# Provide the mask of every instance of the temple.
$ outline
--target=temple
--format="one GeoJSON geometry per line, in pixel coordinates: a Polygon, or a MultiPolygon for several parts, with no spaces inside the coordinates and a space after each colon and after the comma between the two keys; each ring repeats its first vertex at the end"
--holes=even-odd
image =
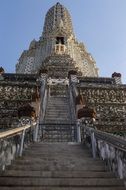
{"type": "MultiPolygon", "coordinates": [[[[32,40],[28,49],[23,51],[16,66],[16,74],[6,73],[1,66],[0,71],[0,142],[7,142],[1,145],[0,159],[2,159],[1,170],[5,170],[7,164],[5,160],[10,160],[10,156],[15,157],[18,146],[20,147],[19,155],[22,156],[22,152],[25,145],[33,141],[40,144],[34,145],[29,154],[34,154],[33,150],[35,150],[35,159],[38,160],[37,156],[42,150],[46,152],[51,151],[46,159],[48,160],[51,153],[52,157],[60,152],[64,159],[67,159],[64,165],[58,162],[63,162],[62,157],[54,158],[57,163],[57,167],[53,171],[62,170],[62,181],[66,176],[72,180],[70,176],[74,177],[77,181],[78,187],[86,187],[93,182],[89,180],[88,184],[77,180],[78,176],[82,178],[89,177],[95,176],[100,179],[105,178],[99,182],[100,185],[94,182],[94,187],[105,187],[105,190],[111,186],[116,190],[116,186],[123,190],[123,183],[113,177],[113,181],[109,180],[110,173],[104,175],[100,173],[91,173],[96,170],[104,172],[98,169],[99,167],[95,160],[91,162],[93,169],[89,168],[90,173],[88,177],[88,169],[85,165],[81,166],[75,162],[80,158],[75,155],[79,149],[80,157],[82,154],[80,144],[88,145],[92,150],[94,160],[98,155],[104,160],[108,160],[109,169],[117,173],[120,178],[126,178],[125,170],[126,166],[125,158],[126,154],[126,141],[119,136],[125,138],[126,132],[126,85],[122,84],[121,78],[121,74],[114,72],[111,77],[100,77],[96,63],[93,57],[87,50],[84,43],[78,41],[74,33],[71,16],[68,10],[58,2],[52,7],[48,11],[45,17],[45,21],[42,33],[38,41],[32,40]],[[64,150],[70,149],[71,155],[77,157],[75,160],[70,159],[64,150]],[[112,156],[111,151],[115,153],[115,161],[112,156]],[[73,143],[73,147],[70,147],[69,143],[73,143]],[[81,172],[76,173],[78,167],[81,172]],[[8,154],[2,153],[7,151],[9,152],[8,154]],[[72,168],[72,163],[76,166],[72,168]],[[87,173],[82,174],[82,170],[87,173]],[[72,173],[67,171],[71,171],[76,170],[72,173]],[[8,138],[13,140],[8,141],[8,138]],[[12,149],[11,154],[9,149],[12,149]],[[66,163],[69,162],[69,167],[66,163]],[[14,147],[16,151],[13,152],[14,147]],[[64,152],[63,156],[62,151],[64,152]]],[[[1,180],[5,178],[0,176],[0,188],[10,185],[14,190],[19,186],[21,187],[20,177],[28,175],[30,181],[32,176],[37,174],[33,165],[33,175],[28,171],[27,175],[22,172],[20,163],[17,167],[20,172],[16,174],[15,166],[12,170],[12,176],[19,175],[19,181],[14,185],[12,181],[1,180]]],[[[61,186],[66,187],[70,185],[71,189],[76,186],[73,181],[59,183],[58,178],[60,174],[54,172],[54,176],[50,173],[42,174],[46,177],[56,177],[58,182],[54,185],[51,180],[49,186],[56,188],[61,186]]],[[[47,186],[46,182],[40,181],[38,186],[47,186]]],[[[31,187],[28,181],[24,181],[25,186],[31,187]]],[[[11,172],[7,172],[7,176],[11,176],[11,172]]],[[[36,188],[36,182],[32,182],[36,188]]],[[[52,172],[53,168],[48,170],[52,172]]],[[[45,165],[42,165],[38,170],[45,165]]],[[[85,147],[84,151],[87,151],[85,147]]]]}
{"type": "Polygon", "coordinates": [[[28,73],[26,74],[36,73],[44,67],[48,68],[49,76],[54,77],[58,77],[63,78],[68,76],[68,71],[73,69],[77,71],[79,75],[93,77],[97,77],[98,75],[98,69],[96,65],[95,61],[90,53],[88,53],[83,43],[78,42],[74,34],[71,18],[71,17],[67,9],[59,3],[58,3],[51,8],[50,8],[46,15],[45,20],[43,31],[39,41],[33,40],[30,45],[28,50],[24,51],[19,59],[19,61],[16,66],[16,72],[19,73],[28,73]]]}

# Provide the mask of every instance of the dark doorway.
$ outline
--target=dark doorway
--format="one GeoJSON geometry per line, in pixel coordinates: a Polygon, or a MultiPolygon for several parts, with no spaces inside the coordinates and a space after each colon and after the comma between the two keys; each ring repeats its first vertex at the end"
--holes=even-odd
{"type": "Polygon", "coordinates": [[[60,44],[64,45],[64,37],[56,37],[56,44],[60,44]]]}

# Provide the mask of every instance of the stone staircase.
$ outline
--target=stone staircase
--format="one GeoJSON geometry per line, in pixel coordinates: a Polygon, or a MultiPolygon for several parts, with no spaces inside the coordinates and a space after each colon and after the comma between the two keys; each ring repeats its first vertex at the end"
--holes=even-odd
{"type": "Polygon", "coordinates": [[[16,159],[13,163],[0,177],[0,190],[125,190],[122,180],[118,179],[110,172],[105,170],[105,167],[103,161],[96,159],[94,160],[91,155],[91,152],[87,149],[85,145],[82,145],[74,143],[44,143],[40,142],[42,143],[37,143],[32,145],[24,151],[23,157],[16,159]]]}
{"type": "Polygon", "coordinates": [[[70,111],[69,106],[68,97],[62,97],[52,96],[54,97],[49,97],[48,100],[47,106],[46,110],[45,119],[44,118],[45,123],[58,123],[56,122],[61,123],[59,122],[64,123],[70,123],[71,119],[70,121],[70,111]]]}
{"type": "Polygon", "coordinates": [[[44,60],[44,64],[45,64],[48,71],[48,75],[53,78],[55,75],[56,79],[58,77],[64,78],[68,77],[68,72],[71,70],[77,70],[75,61],[67,54],[57,55],[59,54],[56,54],[52,55],[46,58],[45,62],[44,60]]]}
{"type": "Polygon", "coordinates": [[[47,142],[72,142],[76,141],[76,125],[71,123],[70,109],[68,96],[63,97],[51,96],[53,97],[49,97],[48,100],[47,105],[46,112],[44,120],[44,124],[41,126],[42,130],[42,141],[47,142]]]}

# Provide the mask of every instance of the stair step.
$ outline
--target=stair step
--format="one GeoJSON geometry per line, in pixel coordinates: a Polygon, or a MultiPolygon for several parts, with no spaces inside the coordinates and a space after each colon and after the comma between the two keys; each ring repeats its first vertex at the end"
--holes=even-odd
{"type": "Polygon", "coordinates": [[[48,101],[47,106],[47,107],[51,107],[54,108],[52,107],[64,108],[68,108],[69,106],[68,105],[70,104],[66,103],[59,103],[57,102],[53,103],[49,103],[48,101]]]}
{"type": "Polygon", "coordinates": [[[66,153],[67,154],[63,153],[52,153],[54,152],[50,153],[52,152],[48,153],[50,152],[45,153],[47,152],[44,152],[40,151],[42,152],[35,150],[37,151],[31,151],[33,150],[29,151],[31,150],[27,150],[23,153],[26,154],[35,156],[39,157],[38,156],[44,157],[49,156],[55,157],[59,158],[57,157],[61,158],[59,157],[69,158],[73,158],[73,155],[76,159],[77,158],[82,156],[83,158],[88,157],[92,158],[90,157],[92,157],[91,153],[80,153],[78,154],[79,153],[74,153],[70,152],[72,153],[69,152],[68,154],[66,153]]]}
{"type": "Polygon", "coordinates": [[[52,104],[56,105],[60,104],[64,105],[68,105],[68,101],[55,100],[48,100],[48,104],[52,104]]]}
{"type": "Polygon", "coordinates": [[[58,121],[58,119],[61,120],[65,119],[66,118],[67,119],[68,118],[69,120],[70,116],[68,115],[64,115],[61,113],[57,113],[59,114],[52,114],[54,115],[50,114],[46,114],[46,116],[44,117],[49,118],[57,119],[58,121]]]}
{"type": "Polygon", "coordinates": [[[94,163],[97,167],[97,165],[99,166],[103,166],[103,163],[100,161],[90,161],[88,160],[84,161],[86,160],[76,163],[76,161],[68,161],[67,164],[65,160],[64,163],[62,159],[62,161],[58,160],[51,160],[49,161],[45,160],[47,161],[37,160],[38,161],[34,160],[28,160],[24,159],[26,160],[17,160],[15,161],[15,165],[28,165],[30,166],[34,164],[35,165],[39,165],[44,166],[49,165],[49,164],[53,166],[58,165],[60,166],[61,164],[61,166],[64,165],[68,166],[73,165],[71,166],[76,165],[78,167],[82,167],[83,164],[83,166],[88,165],[94,165],[94,163]]]}
{"type": "Polygon", "coordinates": [[[52,98],[51,96],[49,100],[58,100],[65,101],[69,99],[65,97],[57,97],[53,96],[52,98]]]}
{"type": "Polygon", "coordinates": [[[47,105],[48,109],[49,107],[54,108],[52,107],[63,108],[68,108],[68,103],[61,103],[63,104],[56,102],[55,104],[53,103],[48,103],[47,105]]]}
{"type": "MultiPolygon", "coordinates": [[[[45,117],[45,120],[44,121],[46,122],[51,120],[52,122],[55,121],[53,122],[60,121],[58,122],[62,121],[60,122],[66,121],[64,122],[68,121],[67,122],[71,120],[68,118],[61,118],[63,119],[59,118],[60,119],[56,118],[55,120],[55,117],[45,117]]],[[[57,130],[58,132],[58,129],[57,130]]]]}
{"type": "MultiPolygon", "coordinates": [[[[50,121],[51,120],[51,121],[55,121],[56,122],[57,121],[58,122],[59,121],[59,122],[62,121],[62,122],[65,121],[66,122],[66,121],[70,121],[70,118],[69,117],[67,118],[66,117],[60,117],[60,116],[52,117],[52,116],[45,116],[45,121],[50,121]],[[59,117],[57,118],[57,117],[59,117]],[[60,118],[58,119],[58,118],[60,118]]],[[[58,129],[61,129],[59,128],[57,129],[58,132],[58,129]]]]}
{"type": "Polygon", "coordinates": [[[68,105],[69,101],[68,101],[64,100],[66,101],[61,101],[60,99],[60,101],[56,99],[55,100],[51,100],[49,99],[47,103],[48,105],[51,104],[57,105],[61,104],[64,105],[68,105]]]}
{"type": "Polygon", "coordinates": [[[66,121],[62,120],[58,120],[52,119],[54,120],[47,120],[49,119],[45,120],[44,121],[42,124],[43,125],[49,125],[47,124],[51,125],[51,123],[53,127],[56,123],[56,127],[59,123],[60,126],[62,126],[62,123],[64,127],[64,122],[66,126],[68,123],[68,126],[71,125],[71,121],[69,120],[64,120],[66,121]]]}
{"type": "Polygon", "coordinates": [[[33,144],[28,148],[24,152],[22,158],[16,159],[8,169],[3,174],[0,178],[0,190],[41,190],[85,190],[124,190],[124,183],[122,180],[115,178],[112,172],[105,171],[105,166],[102,160],[92,158],[91,153],[86,146],[75,143],[44,143],[40,142],[40,143],[33,144]]]}
{"type": "Polygon", "coordinates": [[[42,149],[41,146],[32,146],[32,151],[31,151],[28,149],[25,150],[25,152],[38,152],[42,154],[51,154],[51,152],[54,156],[56,154],[57,155],[58,154],[63,155],[61,154],[65,155],[65,153],[68,157],[69,154],[75,154],[73,153],[78,154],[83,154],[83,156],[88,155],[86,154],[91,155],[91,152],[86,150],[83,150],[85,151],[78,149],[74,150],[70,149],[72,150],[69,150],[71,152],[68,152],[68,150],[58,149],[54,148],[55,149],[51,149],[51,148],[47,150],[46,147],[42,149]],[[57,152],[54,152],[55,151],[57,152]]]}
{"type": "Polygon", "coordinates": [[[61,107],[58,107],[54,106],[56,107],[52,106],[48,106],[46,110],[47,111],[58,111],[56,112],[60,111],[65,113],[66,112],[69,110],[68,107],[63,106],[65,107],[63,107],[59,106],[61,107]]]}
{"type": "Polygon", "coordinates": [[[67,169],[67,171],[71,170],[86,171],[105,171],[105,167],[104,166],[96,165],[86,165],[86,164],[82,166],[81,164],[81,166],[73,165],[68,165],[64,164],[60,165],[47,165],[49,164],[41,165],[37,164],[31,165],[21,165],[13,164],[13,166],[10,166],[14,169],[19,170],[34,170],[32,171],[41,170],[48,170],[46,171],[50,170],[52,171],[56,170],[60,171],[58,170],[66,171],[67,169]]]}
{"type": "Polygon", "coordinates": [[[54,110],[50,109],[48,110],[47,108],[46,113],[47,114],[48,112],[48,114],[52,113],[50,114],[55,114],[60,113],[69,115],[67,114],[69,114],[66,109],[64,110],[60,109],[62,110],[57,109],[56,108],[54,113],[54,110]]]}
{"type": "Polygon", "coordinates": [[[0,180],[0,185],[3,186],[45,186],[60,187],[64,186],[64,187],[68,186],[68,187],[72,186],[70,187],[96,187],[98,186],[103,187],[107,186],[106,187],[110,186],[110,187],[114,186],[113,187],[123,186],[123,181],[119,179],[111,178],[104,179],[102,178],[95,179],[93,178],[86,178],[86,180],[79,178],[59,178],[44,178],[44,179],[40,177],[26,177],[28,178],[20,177],[1,177],[0,180]]]}
{"type": "MultiPolygon", "coordinates": [[[[45,138],[48,139],[46,138],[51,139],[57,140],[60,141],[58,140],[68,139],[72,139],[71,135],[69,134],[66,135],[65,133],[65,137],[63,134],[61,137],[60,133],[58,136],[58,134],[54,134],[52,137],[52,134],[46,134],[48,135],[43,135],[43,141],[45,138]]],[[[47,140],[47,142],[48,142],[48,141],[47,140]]]]}
{"type": "Polygon", "coordinates": [[[64,103],[58,102],[54,102],[56,103],[50,102],[47,103],[48,108],[50,106],[60,107],[60,106],[64,107],[68,107],[69,104],[66,102],[65,103],[63,102],[64,103]]]}
{"type": "Polygon", "coordinates": [[[59,121],[62,120],[60,121],[66,120],[70,120],[70,117],[68,116],[62,116],[62,114],[60,115],[52,115],[54,116],[51,115],[45,116],[45,120],[54,120],[59,121]]]}
{"type": "Polygon", "coordinates": [[[46,112],[55,110],[56,112],[61,111],[65,113],[65,112],[69,110],[69,108],[65,106],[64,107],[58,106],[60,107],[49,106],[46,108],[46,112]]]}
{"type": "MultiPolygon", "coordinates": [[[[53,123],[53,124],[52,128],[53,126],[56,127],[54,125],[56,124],[57,126],[58,122],[61,127],[63,123],[64,124],[65,121],[67,127],[67,123],[69,125],[71,121],[70,120],[70,119],[61,120],[51,119],[45,118],[43,126],[45,123],[46,127],[47,125],[53,123]]],[[[57,131],[61,130],[59,129],[61,128],[57,128],[57,131]]],[[[48,128],[48,129],[52,130],[49,128],[48,128]]],[[[64,125],[63,126],[64,128],[64,125]]],[[[50,126],[49,125],[49,127],[50,127],[50,126]]],[[[69,130],[70,130],[70,129],[69,128],[69,130]]]]}
{"type": "Polygon", "coordinates": [[[92,159],[91,155],[86,154],[88,155],[84,156],[84,155],[79,156],[81,155],[75,156],[72,154],[72,157],[69,153],[69,155],[59,155],[57,156],[56,154],[52,156],[51,154],[46,155],[48,154],[36,154],[36,153],[27,155],[27,153],[23,153],[24,156],[25,154],[26,159],[30,159],[30,158],[31,156],[32,155],[35,157],[33,158],[31,158],[32,161],[32,159],[35,160],[33,159],[42,160],[48,160],[46,159],[51,160],[58,160],[56,161],[60,160],[61,160],[61,161],[66,159],[66,160],[68,159],[74,162],[75,161],[79,160],[79,161],[81,160],[82,162],[81,156],[83,156],[83,163],[84,161],[87,162],[85,161],[89,162],[87,161],[91,162],[92,161],[97,162],[96,160],[92,160],[92,159]]]}
{"type": "Polygon", "coordinates": [[[53,105],[60,106],[58,105],[68,106],[68,103],[70,102],[64,101],[60,101],[54,100],[56,101],[49,101],[48,99],[47,105],[53,105]]]}
{"type": "Polygon", "coordinates": [[[58,114],[56,115],[46,115],[45,117],[50,119],[54,119],[53,118],[57,120],[63,119],[61,120],[65,119],[69,119],[69,116],[61,115],[63,114],[58,114]],[[56,118],[57,117],[59,118],[56,118]]]}
{"type": "Polygon", "coordinates": [[[52,117],[56,119],[58,119],[61,118],[59,119],[68,118],[71,116],[69,114],[65,113],[65,114],[61,112],[57,113],[54,112],[52,115],[52,113],[48,114],[47,112],[45,116],[48,117],[52,117]],[[59,118],[57,118],[57,117],[58,117],[59,118]]]}
{"type": "Polygon", "coordinates": [[[23,186],[21,187],[17,186],[13,186],[5,187],[7,186],[3,186],[2,185],[1,190],[125,190],[126,188],[122,187],[50,187],[36,186],[38,187],[34,186],[36,187],[23,186]]]}
{"type": "Polygon", "coordinates": [[[57,111],[55,110],[48,110],[50,111],[46,111],[46,116],[51,115],[57,115],[55,116],[60,115],[65,116],[69,116],[69,114],[66,110],[64,111],[60,110],[62,111],[58,110],[57,111]]]}
{"type": "Polygon", "coordinates": [[[55,109],[57,110],[50,110],[48,111],[47,109],[46,114],[46,116],[51,115],[57,115],[55,116],[59,115],[64,116],[69,116],[70,115],[68,111],[69,110],[64,110],[66,111],[55,109]]]}
{"type": "Polygon", "coordinates": [[[87,172],[83,171],[39,171],[41,170],[37,171],[33,171],[29,170],[30,171],[18,170],[11,170],[13,169],[9,170],[2,175],[4,176],[8,176],[6,177],[10,176],[31,177],[35,177],[52,178],[112,178],[114,177],[113,173],[109,172],[93,172],[85,171],[87,172]]]}
{"type": "Polygon", "coordinates": [[[46,110],[46,115],[49,114],[60,114],[58,113],[63,114],[65,115],[65,114],[68,115],[69,115],[68,110],[64,109],[66,110],[53,109],[48,109],[50,110],[46,110]]]}
{"type": "MultiPolygon", "coordinates": [[[[73,151],[75,150],[70,150],[70,152],[69,152],[66,150],[61,150],[63,149],[59,150],[54,149],[52,150],[48,150],[44,149],[44,150],[40,148],[42,147],[37,147],[37,150],[36,147],[32,147],[32,150],[26,149],[25,152],[27,153],[36,154],[47,155],[45,156],[52,154],[53,154],[52,156],[56,155],[57,156],[61,156],[59,157],[64,156],[73,156],[74,154],[75,158],[77,156],[81,156],[85,157],[85,155],[89,155],[91,158],[91,155],[92,157],[91,152],[79,150],[73,151]],[[55,151],[57,152],[54,152],[55,151]]],[[[92,159],[93,161],[93,158],[92,159]]]]}
{"type": "Polygon", "coordinates": [[[80,149],[81,150],[85,152],[85,151],[90,152],[90,149],[86,146],[83,144],[77,142],[73,143],[52,143],[54,144],[48,143],[38,142],[34,144],[31,144],[30,147],[31,150],[31,147],[36,147],[40,146],[43,150],[44,148],[47,149],[48,147],[48,150],[52,150],[52,148],[58,150],[62,150],[60,149],[67,150],[65,149],[69,150],[73,150],[75,151],[80,149]]]}
{"type": "Polygon", "coordinates": [[[48,142],[52,143],[57,142],[57,143],[62,142],[75,142],[74,139],[68,138],[62,138],[64,139],[59,138],[55,139],[57,138],[46,138],[48,139],[43,139],[43,142],[48,142]]]}
{"type": "MultiPolygon", "coordinates": [[[[45,117],[45,122],[52,120],[50,121],[54,122],[52,121],[57,122],[63,122],[65,119],[65,122],[70,122],[70,119],[69,118],[65,118],[59,119],[61,118],[57,119],[59,118],[56,119],[52,117],[45,117]]],[[[58,128],[57,131],[59,130],[58,128]]]]}

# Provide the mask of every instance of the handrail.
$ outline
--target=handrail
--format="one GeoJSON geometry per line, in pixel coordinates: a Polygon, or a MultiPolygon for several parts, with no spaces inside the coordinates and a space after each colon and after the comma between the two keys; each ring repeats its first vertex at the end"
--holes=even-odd
{"type": "Polygon", "coordinates": [[[12,160],[14,160],[16,156],[22,156],[23,150],[25,147],[25,145],[29,145],[30,142],[34,142],[35,140],[35,136],[36,126],[37,126],[35,121],[34,123],[30,123],[20,127],[15,128],[2,132],[0,132],[0,156],[1,160],[0,165],[0,171],[4,171],[6,168],[6,166],[11,164],[12,160]],[[26,130],[31,128],[34,127],[34,129],[32,130],[26,130]]]}
{"type": "Polygon", "coordinates": [[[35,123],[31,125],[29,124],[26,125],[21,127],[12,129],[2,132],[0,132],[0,139],[6,138],[7,137],[14,136],[19,133],[37,124],[35,123]]]}
{"type": "Polygon", "coordinates": [[[92,128],[84,126],[84,128],[89,132],[90,130],[90,132],[95,134],[95,136],[97,139],[105,141],[109,144],[110,144],[116,148],[117,148],[126,152],[126,140],[125,140],[120,137],[110,134],[106,132],[103,132],[99,130],[92,128]]]}
{"type": "Polygon", "coordinates": [[[43,81],[41,88],[41,93],[40,97],[41,95],[40,104],[40,111],[39,120],[39,124],[42,120],[43,122],[45,111],[46,102],[47,94],[47,83],[46,79],[44,80],[43,81]]]}
{"type": "Polygon", "coordinates": [[[46,77],[45,79],[41,79],[41,83],[40,94],[40,98],[39,111],[37,124],[35,134],[35,141],[36,143],[39,139],[39,133],[40,127],[39,129],[39,124],[41,121],[42,120],[43,120],[45,112],[45,107],[43,110],[43,105],[45,102],[45,97],[47,92],[46,87],[46,77]]]}
{"type": "Polygon", "coordinates": [[[75,110],[74,97],[73,86],[72,85],[74,84],[70,84],[69,89],[69,95],[70,101],[71,115],[71,119],[72,121],[76,121],[76,114],[75,110]]]}
{"type": "Polygon", "coordinates": [[[106,132],[97,131],[93,132],[95,133],[96,138],[103,140],[104,140],[108,143],[112,145],[116,148],[117,148],[126,152],[126,140],[122,139],[121,137],[106,133],[106,132]]]}
{"type": "Polygon", "coordinates": [[[87,142],[90,146],[92,150],[92,154],[94,159],[98,156],[104,160],[110,170],[112,171],[122,179],[126,179],[126,172],[125,174],[126,168],[126,140],[119,137],[106,132],[103,132],[99,130],[92,128],[89,125],[87,126],[83,124],[81,126],[80,124],[81,132],[82,132],[81,135],[82,139],[80,139],[85,141],[83,142],[87,142]]]}

